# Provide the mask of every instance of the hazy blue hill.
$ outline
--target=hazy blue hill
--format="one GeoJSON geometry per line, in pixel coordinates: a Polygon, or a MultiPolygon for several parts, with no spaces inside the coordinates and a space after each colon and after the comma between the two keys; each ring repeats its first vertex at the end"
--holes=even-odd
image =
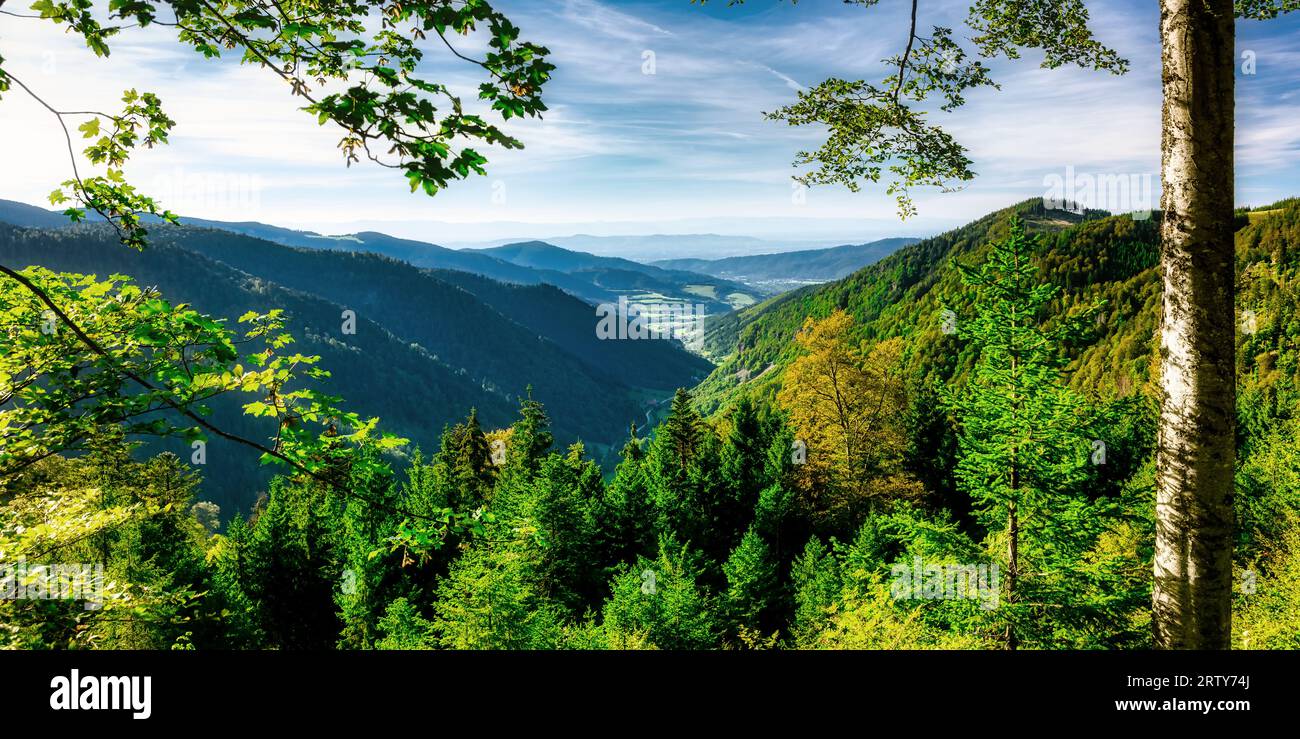
{"type": "Polygon", "coordinates": [[[741,282],[752,287],[766,288],[773,293],[801,284],[830,281],[840,279],[889,255],[901,248],[916,242],[915,238],[890,238],[863,244],[768,254],[730,257],[716,260],[700,259],[681,259],[656,261],[654,265],[668,269],[689,271],[741,282]]]}
{"type": "MultiPolygon", "coordinates": [[[[325,248],[334,248],[348,237],[323,236],[314,232],[290,229],[251,221],[241,222],[226,222],[186,217],[184,221],[187,225],[211,228],[243,234],[286,245],[325,248]]],[[[0,198],[0,222],[27,228],[61,228],[75,225],[63,212],[0,198]]],[[[146,215],[142,219],[148,223],[162,223],[157,217],[146,215]]],[[[102,220],[92,212],[87,212],[86,221],[93,222],[102,220]]]]}
{"type": "MultiPolygon", "coordinates": [[[[53,231],[27,230],[0,224],[0,258],[10,265],[41,265],[54,270],[107,275],[116,273],[130,275],[138,284],[156,286],[170,302],[190,304],[235,326],[235,318],[250,310],[285,309],[299,352],[319,355],[332,376],[322,383],[327,392],[345,397],[350,408],[382,418],[385,428],[432,449],[444,424],[461,419],[470,407],[476,407],[486,425],[499,426],[511,421],[517,403],[506,393],[488,390],[460,369],[439,360],[426,350],[389,332],[364,311],[359,311],[356,335],[341,334],[341,305],[314,295],[288,289],[162,240],[141,253],[124,248],[101,226],[78,226],[53,231]]],[[[204,496],[220,504],[226,512],[245,509],[272,470],[247,463],[250,450],[215,438],[209,444],[204,496]]],[[[244,418],[235,402],[214,403],[214,420],[224,428],[253,439],[266,429],[244,418]]]]}
{"type": "MultiPolygon", "coordinates": [[[[645,420],[644,403],[701,380],[712,365],[669,341],[600,341],[596,336],[594,307],[551,285],[514,285],[463,272],[423,270],[402,261],[373,253],[295,248],[220,230],[159,225],[151,229],[151,247],[139,253],[117,245],[104,225],[87,225],[35,231],[3,226],[0,260],[21,267],[36,263],[60,271],[129,275],[142,284],[157,285],[169,300],[190,303],[205,312],[231,320],[248,310],[286,309],[304,352],[321,354],[334,375],[330,390],[364,413],[381,417],[389,429],[429,446],[445,424],[477,407],[486,426],[502,426],[511,420],[519,397],[530,384],[553,416],[556,436],[563,443],[582,438],[599,457],[624,436],[629,422],[645,420]],[[355,310],[359,322],[357,335],[341,335],[342,310],[355,310]]],[[[230,499],[225,490],[244,489],[217,479],[213,497],[230,499]]]]}
{"type": "Polygon", "coordinates": [[[641,265],[626,259],[614,257],[602,257],[587,253],[566,249],[541,241],[530,241],[479,249],[468,249],[464,251],[488,255],[521,266],[568,272],[614,267],[634,270],[641,265]]]}
{"type": "Polygon", "coordinates": [[[27,228],[57,228],[71,224],[69,219],[60,213],[34,206],[14,201],[0,200],[0,222],[27,228]]]}
{"type": "Polygon", "coordinates": [[[328,236],[306,231],[297,231],[254,222],[235,223],[183,218],[183,224],[232,232],[263,239],[287,246],[321,250],[363,252],[378,254],[406,262],[417,267],[466,271],[495,279],[523,284],[537,284],[543,281],[542,275],[533,270],[471,251],[451,249],[428,242],[400,238],[377,232],[363,232],[348,235],[328,236]]]}
{"type": "MultiPolygon", "coordinates": [[[[756,292],[740,284],[696,273],[666,270],[623,259],[599,257],[538,242],[523,243],[498,255],[491,250],[451,249],[428,242],[399,238],[376,232],[330,236],[254,222],[227,222],[181,217],[185,225],[244,235],[284,246],[330,251],[373,253],[396,259],[417,267],[468,272],[501,281],[526,285],[551,284],[591,304],[610,303],[631,292],[655,293],[670,299],[704,303],[710,315],[728,312],[734,306],[751,304],[756,292]]],[[[69,226],[69,220],[60,213],[11,201],[0,200],[0,221],[24,227],[57,228],[69,226]]]]}
{"type": "Polygon", "coordinates": [[[337,237],[327,236],[310,231],[296,230],[252,221],[234,222],[227,222],[185,217],[182,221],[187,225],[222,230],[246,235],[284,245],[317,248],[338,248],[338,245],[348,241],[348,237],[337,237]]]}
{"type": "Polygon", "coordinates": [[[531,285],[541,280],[536,272],[490,257],[463,250],[455,250],[425,242],[399,238],[376,232],[361,232],[348,239],[338,239],[338,248],[369,251],[401,260],[420,267],[466,271],[496,279],[531,285]]]}
{"type": "MultiPolygon", "coordinates": [[[[615,256],[652,264],[666,260],[697,258],[708,260],[734,256],[771,253],[788,250],[821,248],[834,245],[834,241],[814,237],[793,239],[786,237],[774,240],[749,236],[725,235],[713,233],[634,234],[599,236],[579,233],[574,235],[544,237],[544,241],[567,249],[605,256],[615,256]]],[[[747,219],[733,225],[741,229],[774,225],[769,218],[760,223],[747,219]]],[[[503,239],[482,246],[492,246],[511,243],[515,239],[503,239]]],[[[779,221],[776,225],[792,226],[792,223],[779,221]]]]}
{"type": "Polygon", "coordinates": [[[519,266],[562,273],[584,279],[599,287],[621,294],[631,292],[655,293],[672,299],[703,303],[711,314],[723,313],[739,305],[748,305],[757,296],[752,289],[733,281],[702,273],[664,268],[617,257],[598,256],[583,252],[570,250],[540,241],[531,241],[468,251],[494,257],[519,266]]]}

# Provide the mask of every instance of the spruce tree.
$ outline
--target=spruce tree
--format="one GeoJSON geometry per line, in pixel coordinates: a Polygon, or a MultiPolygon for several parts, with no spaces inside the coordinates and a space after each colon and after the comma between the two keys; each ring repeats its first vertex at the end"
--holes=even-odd
{"type": "Polygon", "coordinates": [[[710,457],[706,437],[711,433],[692,404],[692,398],[686,390],[680,388],[674,396],[669,417],[656,429],[647,459],[648,478],[656,512],[656,528],[660,535],[674,534],[694,546],[702,546],[711,529],[709,495],[716,482],[716,465],[710,457]]]}
{"type": "Polygon", "coordinates": [[[630,429],[630,434],[622,449],[620,462],[615,469],[614,476],[606,487],[602,503],[598,509],[598,534],[601,538],[605,561],[610,564],[635,561],[638,556],[651,557],[656,552],[655,513],[649,490],[641,440],[636,437],[637,428],[634,423],[630,429]]]}
{"type": "Polygon", "coordinates": [[[763,635],[774,631],[777,625],[772,621],[773,611],[779,600],[779,588],[777,568],[768,545],[752,528],[743,537],[723,566],[727,587],[722,599],[723,615],[727,620],[731,637],[736,638],[743,636],[745,630],[763,635]]]}
{"type": "Polygon", "coordinates": [[[841,590],[841,576],[839,563],[829,548],[814,535],[807,541],[803,553],[795,558],[791,570],[791,584],[794,591],[795,609],[794,618],[790,629],[793,646],[801,649],[812,645],[818,633],[823,627],[839,598],[841,590]]]}
{"type": "Polygon", "coordinates": [[[554,437],[550,430],[550,420],[542,403],[533,399],[531,384],[526,391],[526,396],[520,402],[519,420],[514,423],[506,455],[508,471],[535,474],[540,466],[541,461],[550,450],[554,442],[554,437]]]}
{"type": "Polygon", "coordinates": [[[959,265],[964,282],[976,292],[975,315],[959,324],[959,336],[973,343],[979,355],[966,389],[950,398],[960,425],[957,479],[959,488],[970,496],[979,523],[988,531],[988,542],[1001,566],[1002,597],[994,619],[1003,645],[1010,650],[1034,637],[1037,646],[1048,646],[1053,624],[1073,622],[1085,604],[1060,581],[1076,568],[1101,529],[1106,504],[1094,504],[1078,491],[1091,446],[1083,431],[1087,423],[1086,405],[1065,383],[1063,347],[1079,323],[1065,319],[1045,326],[1045,312],[1059,291],[1055,286],[1039,282],[1034,256],[1036,240],[1028,238],[1022,220],[1013,216],[1006,239],[992,243],[987,260],[973,269],[959,265]]]}
{"type": "Polygon", "coordinates": [[[727,498],[724,504],[724,522],[738,537],[748,523],[743,519],[752,511],[761,490],[765,487],[766,457],[768,440],[754,404],[747,396],[742,396],[728,413],[730,425],[721,453],[721,476],[726,488],[727,498]]]}
{"type": "Polygon", "coordinates": [[[492,461],[492,453],[487,439],[479,423],[476,409],[472,409],[466,421],[444,430],[440,442],[440,448],[435,465],[435,472],[444,506],[460,511],[472,510],[484,504],[491,494],[496,474],[492,461]]]}

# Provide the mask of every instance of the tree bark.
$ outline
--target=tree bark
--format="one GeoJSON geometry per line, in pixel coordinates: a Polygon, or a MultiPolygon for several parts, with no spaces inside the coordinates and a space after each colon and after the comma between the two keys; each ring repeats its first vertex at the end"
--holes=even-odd
{"type": "Polygon", "coordinates": [[[1168,649],[1225,649],[1231,644],[1232,539],[1234,523],[1232,503],[1235,460],[1235,260],[1233,219],[1235,30],[1233,0],[1160,0],[1164,100],[1162,128],[1162,265],[1164,290],[1161,331],[1161,407],[1157,444],[1157,522],[1153,603],[1155,644],[1168,649]]]}
{"type": "MultiPolygon", "coordinates": [[[[1007,575],[1008,587],[1007,600],[1009,604],[1014,604],[1018,599],[1019,565],[1018,551],[1019,521],[1016,502],[1011,501],[1008,512],[1008,571],[1007,575]]],[[[1011,650],[1017,650],[1019,643],[1015,629],[1014,615],[1012,619],[1008,621],[1004,637],[1006,649],[1011,650]]],[[[1015,486],[1016,474],[1014,466],[1012,472],[1013,487],[1015,486]]]]}

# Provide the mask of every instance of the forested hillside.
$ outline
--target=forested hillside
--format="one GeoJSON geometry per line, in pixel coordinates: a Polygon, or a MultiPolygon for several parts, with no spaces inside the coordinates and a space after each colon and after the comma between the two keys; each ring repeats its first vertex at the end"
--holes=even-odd
{"type": "Polygon", "coordinates": [[[917,240],[910,238],[889,238],[868,243],[768,254],[761,254],[713,259],[682,259],[655,261],[654,265],[668,269],[685,270],[743,282],[773,295],[792,288],[809,284],[837,280],[870,265],[917,240]]]}
{"type": "MultiPolygon", "coordinates": [[[[989,243],[1005,234],[1010,214],[1021,214],[1030,233],[1043,234],[1053,247],[1043,251],[1044,267],[1064,289],[1063,301],[1071,305],[1084,299],[1080,288],[1098,289],[1097,280],[1126,280],[1155,265],[1155,224],[1123,218],[1103,219],[1104,213],[1092,212],[1082,216],[1066,211],[1047,210],[1038,198],[994,213],[960,228],[903,248],[879,262],[838,281],[790,292],[711,322],[704,346],[719,363],[715,372],[695,390],[702,408],[713,412],[740,393],[772,396],[780,382],[781,372],[800,352],[793,339],[807,317],[823,318],[838,308],[850,313],[856,321],[855,333],[870,342],[897,336],[906,337],[904,358],[909,376],[945,379],[960,375],[960,367],[970,367],[970,350],[963,350],[954,333],[955,323],[945,332],[942,310],[949,309],[960,315],[973,300],[953,265],[974,262],[986,255],[989,243]]],[[[1135,313],[1130,303],[1110,310],[1135,313]]]]}
{"type": "MultiPolygon", "coordinates": [[[[458,273],[431,273],[378,255],[288,248],[245,236],[207,229],[155,227],[155,243],[142,253],[122,250],[105,227],[91,226],[45,231],[0,226],[0,259],[10,264],[36,264],[57,270],[130,275],[140,283],[158,287],[170,300],[187,302],[230,322],[248,310],[284,309],[306,351],[320,355],[334,370],[326,388],[383,419],[392,430],[430,448],[443,427],[475,407],[486,425],[503,426],[526,388],[564,414],[555,433],[566,442],[582,438],[596,449],[612,449],[631,422],[645,419],[644,400],[662,398],[708,372],[708,363],[667,341],[623,342],[598,341],[592,329],[595,319],[593,307],[549,286],[513,286],[458,273]],[[344,334],[345,309],[356,313],[356,333],[344,334]]],[[[231,465],[228,472],[205,480],[203,493],[229,513],[248,507],[268,477],[250,465],[231,465]]],[[[218,406],[218,415],[246,431],[237,409],[218,406]]],[[[214,441],[213,458],[243,454],[214,441]]]]}
{"type": "MultiPolygon", "coordinates": [[[[74,454],[36,454],[62,439],[43,434],[0,457],[11,497],[0,532],[12,552],[56,552],[61,562],[99,558],[120,585],[101,612],[58,601],[2,602],[6,643],[22,647],[671,649],[872,648],[1150,648],[1154,519],[1152,339],[1160,292],[1152,244],[1157,223],[1096,213],[1070,218],[1028,202],[911,247],[838,283],[797,293],[738,316],[711,337],[729,363],[692,393],[680,389],[652,435],[629,428],[613,474],[603,474],[589,447],[557,441],[561,411],[534,398],[518,398],[510,427],[468,410],[404,470],[383,461],[400,442],[329,425],[319,437],[290,436],[297,468],[281,469],[259,505],[218,532],[193,492],[203,476],[222,473],[163,455],[131,462],[118,424],[99,424],[74,454]],[[748,382],[729,381],[739,367],[770,368],[748,382]],[[122,607],[137,615],[127,624],[112,615],[122,607]]],[[[1300,202],[1239,213],[1241,412],[1235,646],[1276,649],[1300,647],[1300,450],[1296,449],[1300,202]]],[[[123,305],[96,334],[111,337],[119,320],[142,320],[145,337],[166,313],[124,291],[82,280],[58,294],[123,305]]],[[[509,314],[530,311],[546,293],[442,275],[509,314]]],[[[39,324],[40,306],[11,286],[4,296],[15,326],[39,324]]],[[[13,345],[45,364],[54,340],[28,328],[13,345]]],[[[76,388],[87,380],[76,367],[51,364],[45,387],[76,388]]],[[[208,262],[166,241],[157,253],[208,262]]],[[[39,231],[12,231],[9,239],[48,243],[39,231]]],[[[23,403],[41,404],[37,387],[18,388],[23,403]]],[[[230,357],[206,358],[220,373],[230,357]]],[[[556,343],[583,347],[576,335],[556,343]]]]}
{"type": "MultiPolygon", "coordinates": [[[[486,249],[451,249],[428,242],[395,237],[374,231],[334,236],[279,227],[256,222],[230,222],[185,218],[184,223],[190,227],[246,236],[280,245],[312,250],[366,253],[391,258],[420,268],[464,272],[512,284],[527,285],[551,285],[592,304],[617,302],[620,297],[642,297],[644,302],[662,299],[703,305],[708,315],[723,315],[734,306],[751,304],[760,293],[746,286],[707,274],[665,269],[613,257],[600,257],[535,241],[486,249]]],[[[13,201],[0,200],[0,222],[25,227],[56,229],[70,226],[68,219],[60,213],[13,201]]],[[[158,217],[145,217],[144,222],[163,225],[158,217]]]]}

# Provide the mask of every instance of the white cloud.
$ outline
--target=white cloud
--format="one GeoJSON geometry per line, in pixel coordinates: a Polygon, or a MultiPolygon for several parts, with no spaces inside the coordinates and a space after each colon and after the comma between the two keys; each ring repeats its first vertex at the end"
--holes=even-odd
{"type": "MultiPolygon", "coordinates": [[[[898,53],[906,3],[885,3],[866,9],[834,3],[751,3],[733,12],[713,4],[704,9],[688,4],[614,4],[600,0],[502,0],[501,5],[528,38],[550,47],[557,70],[545,93],[550,110],[542,120],[512,121],[503,127],[527,144],[522,152],[480,147],[490,160],[488,177],[461,182],[434,198],[410,194],[400,175],[366,164],[345,169],[337,145],[340,133],[305,114],[278,78],[257,67],[205,60],[177,43],[167,28],[123,33],[108,60],[97,60],[76,40],[51,24],[0,16],[0,43],[8,68],[59,108],[115,108],[123,87],[156,91],[178,124],[170,146],[141,154],[127,171],[141,185],[221,181],[256,182],[257,198],[198,199],[191,216],[289,223],[461,221],[673,223],[685,218],[765,228],[769,216],[822,220],[872,218],[908,233],[940,228],[1042,192],[1043,177],[1071,166],[1083,173],[1155,173],[1159,166],[1159,63],[1154,9],[1117,0],[1089,4],[1096,33],[1133,62],[1132,72],[1122,77],[1078,69],[1039,70],[1033,53],[1021,61],[992,63],[1002,90],[975,90],[964,108],[932,118],[967,146],[979,178],[961,193],[914,192],[922,218],[899,225],[882,183],[855,195],[836,188],[814,188],[803,205],[792,202],[790,184],[794,152],[819,145],[822,132],[765,120],[762,114],[792,101],[796,92],[829,76],[877,80],[889,73],[880,60],[898,53]],[[654,74],[644,74],[643,51],[655,52],[654,74]],[[509,197],[492,198],[498,182],[509,197]]],[[[1266,200],[1295,192],[1294,160],[1300,149],[1295,99],[1300,60],[1291,36],[1255,23],[1243,28],[1241,45],[1258,53],[1259,74],[1239,82],[1239,191],[1266,200]]],[[[65,143],[52,117],[15,89],[0,100],[0,135],[12,143],[0,196],[37,203],[67,175],[65,143]]],[[[474,108],[479,69],[450,57],[434,38],[421,72],[446,83],[474,108]]],[[[927,8],[921,24],[959,26],[969,3],[956,0],[927,8]]],[[[454,40],[465,53],[483,53],[486,38],[481,34],[454,40]]]]}

